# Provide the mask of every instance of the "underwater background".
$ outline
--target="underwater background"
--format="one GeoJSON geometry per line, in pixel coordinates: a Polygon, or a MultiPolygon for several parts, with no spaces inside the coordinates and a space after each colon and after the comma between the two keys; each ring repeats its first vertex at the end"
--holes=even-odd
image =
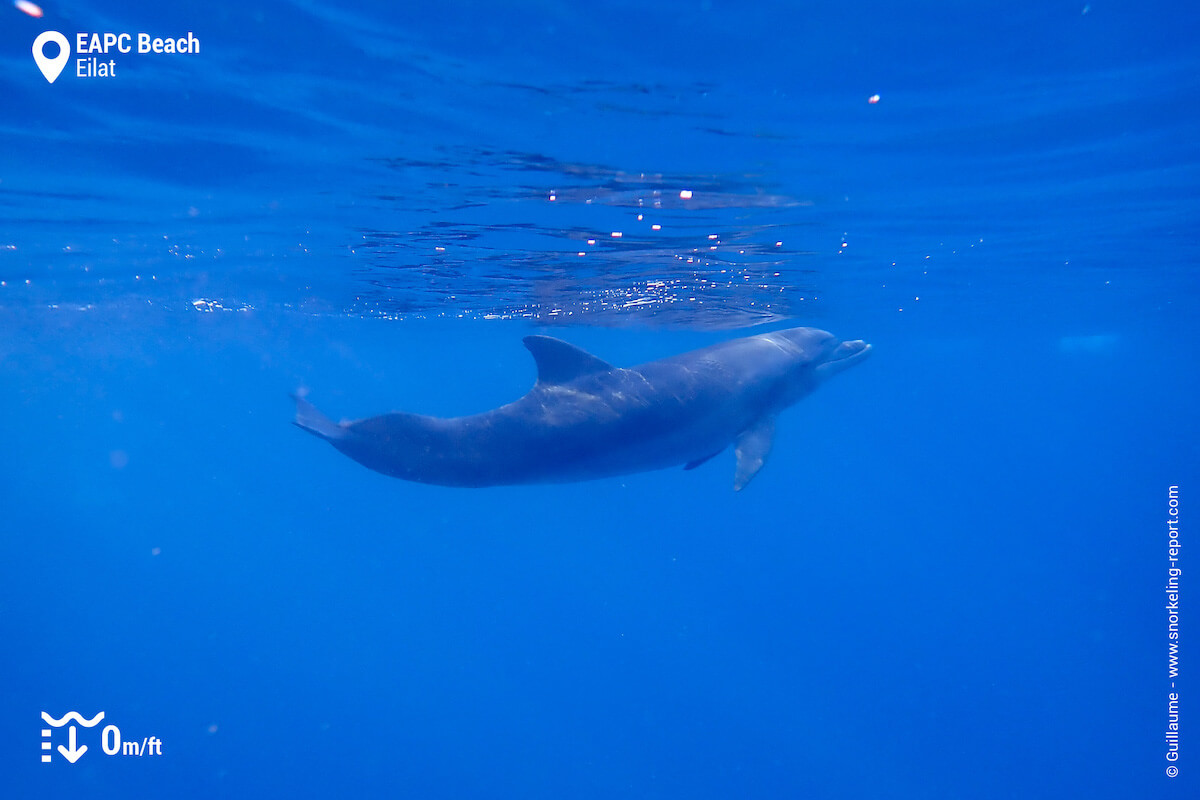
{"type": "Polygon", "coordinates": [[[0,677],[0,794],[6,797],[464,797],[1161,798],[1197,796],[1199,707],[1190,521],[1197,476],[1200,216],[1200,9],[1169,2],[783,2],[243,3],[51,2],[0,6],[0,677]],[[588,483],[467,490],[408,484],[368,471],[290,424],[297,388],[337,420],[400,410],[447,416],[480,412],[520,397],[536,377],[521,337],[549,333],[623,366],[795,324],[873,343],[872,357],[781,416],[772,460],[746,491],[732,492],[733,459],[588,483]],[[113,76],[42,78],[29,48],[42,31],[195,36],[198,54],[111,53],[113,76]],[[1169,487],[1181,521],[1179,639],[1168,640],[1169,487]],[[71,710],[97,725],[78,727],[78,761],[62,758],[71,710]],[[1178,751],[1169,735],[1169,692],[1178,692],[1178,751]]]}

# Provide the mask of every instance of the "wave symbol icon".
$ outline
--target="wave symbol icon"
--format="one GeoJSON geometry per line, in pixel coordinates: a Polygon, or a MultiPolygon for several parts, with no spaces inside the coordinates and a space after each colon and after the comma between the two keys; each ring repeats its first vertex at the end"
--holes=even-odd
{"type": "Polygon", "coordinates": [[[103,720],[105,713],[101,712],[97,713],[91,720],[84,719],[78,712],[72,711],[66,714],[60,719],[56,720],[46,712],[42,712],[41,717],[47,724],[53,727],[61,727],[69,722],[73,720],[84,727],[93,727],[103,720]]]}

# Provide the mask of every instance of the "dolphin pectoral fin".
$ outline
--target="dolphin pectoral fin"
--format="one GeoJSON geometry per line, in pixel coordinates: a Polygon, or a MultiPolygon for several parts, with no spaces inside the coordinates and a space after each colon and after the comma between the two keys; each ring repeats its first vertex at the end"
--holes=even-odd
{"type": "Polygon", "coordinates": [[[299,394],[293,394],[292,397],[296,404],[296,415],[294,419],[294,424],[301,428],[329,441],[336,441],[346,436],[346,428],[334,422],[325,416],[299,394]]]}
{"type": "Polygon", "coordinates": [[[736,440],[735,451],[737,461],[734,485],[734,491],[740,491],[751,481],[764,465],[772,447],[775,428],[775,417],[765,415],[740,434],[736,440]]]}
{"type": "Polygon", "coordinates": [[[612,365],[573,345],[555,338],[541,335],[532,335],[524,338],[523,342],[535,360],[538,372],[538,383],[551,385],[565,383],[588,374],[611,371],[612,365]]]}
{"type": "Polygon", "coordinates": [[[711,459],[720,453],[724,448],[697,459],[695,459],[689,462],[684,466],[684,470],[687,471],[694,469],[711,459]]]}

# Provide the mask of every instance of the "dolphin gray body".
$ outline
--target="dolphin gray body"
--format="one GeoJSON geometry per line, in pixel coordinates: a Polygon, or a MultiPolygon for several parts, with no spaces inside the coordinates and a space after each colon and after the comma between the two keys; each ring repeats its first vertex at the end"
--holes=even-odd
{"type": "Polygon", "coordinates": [[[392,413],[351,422],[334,423],[297,395],[295,424],[327,441],[344,454],[377,472],[411,481],[461,487],[580,481],[682,465],[690,470],[734,444],[737,462],[734,490],[742,490],[764,465],[771,447],[777,414],[815,390],[823,381],[866,358],[872,348],[861,340],[842,342],[826,331],[800,327],[733,340],[630,368],[617,368],[566,342],[546,336],[529,336],[523,340],[536,362],[538,377],[535,386],[517,401],[478,415],[454,418],[392,413]]]}

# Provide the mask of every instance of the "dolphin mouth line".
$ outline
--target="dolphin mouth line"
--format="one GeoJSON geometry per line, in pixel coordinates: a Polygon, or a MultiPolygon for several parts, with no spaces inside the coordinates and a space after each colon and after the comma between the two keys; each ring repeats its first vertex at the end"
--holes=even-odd
{"type": "Polygon", "coordinates": [[[834,351],[831,356],[825,363],[834,363],[862,357],[866,355],[873,347],[862,340],[853,340],[841,343],[834,351]]]}
{"type": "Polygon", "coordinates": [[[871,346],[862,340],[853,340],[840,343],[830,354],[826,360],[818,365],[815,371],[817,375],[826,378],[841,372],[857,363],[868,356],[871,350],[871,346]]]}

